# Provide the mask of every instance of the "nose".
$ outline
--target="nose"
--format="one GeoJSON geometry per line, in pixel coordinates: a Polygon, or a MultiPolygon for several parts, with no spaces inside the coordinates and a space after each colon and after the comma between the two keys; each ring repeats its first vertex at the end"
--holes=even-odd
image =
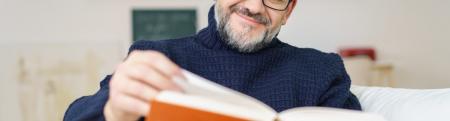
{"type": "Polygon", "coordinates": [[[250,12],[254,14],[259,13],[261,14],[265,12],[265,7],[262,2],[262,0],[245,0],[245,7],[247,7],[250,11],[250,12]]]}

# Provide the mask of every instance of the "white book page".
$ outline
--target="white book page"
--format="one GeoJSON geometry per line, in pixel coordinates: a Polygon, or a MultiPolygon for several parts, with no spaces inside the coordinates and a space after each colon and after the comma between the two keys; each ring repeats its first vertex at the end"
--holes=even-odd
{"type": "MultiPolygon", "coordinates": [[[[235,111],[253,117],[259,117],[263,119],[269,119],[271,120],[275,118],[277,112],[262,102],[254,98],[223,86],[215,83],[199,76],[188,71],[182,69],[182,73],[186,78],[186,80],[174,79],[175,83],[181,87],[184,91],[185,95],[197,97],[201,97],[208,100],[213,101],[217,101],[217,104],[225,104],[229,105],[226,107],[218,108],[221,106],[211,104],[210,106],[206,105],[206,107],[217,108],[220,110],[227,110],[232,108],[237,109],[238,106],[240,111],[235,111]]],[[[192,103],[198,103],[193,101],[192,103]]]]}
{"type": "Polygon", "coordinates": [[[291,109],[281,112],[278,118],[281,121],[386,121],[382,116],[374,114],[364,112],[360,111],[356,111],[343,109],[332,108],[318,107],[303,107],[301,108],[295,108],[291,109]]]}

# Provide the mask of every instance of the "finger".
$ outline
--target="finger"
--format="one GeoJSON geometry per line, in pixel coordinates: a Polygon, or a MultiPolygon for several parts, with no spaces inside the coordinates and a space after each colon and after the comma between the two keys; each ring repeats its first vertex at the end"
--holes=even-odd
{"type": "Polygon", "coordinates": [[[179,67],[163,54],[159,52],[155,51],[139,51],[134,55],[133,56],[133,60],[134,58],[136,62],[140,63],[144,63],[152,67],[156,70],[160,72],[168,77],[173,78],[178,77],[182,77],[181,70],[179,67]]]}
{"type": "Polygon", "coordinates": [[[170,79],[159,72],[149,67],[142,66],[142,64],[140,65],[137,64],[133,65],[129,65],[125,67],[124,67],[122,71],[124,71],[125,75],[130,76],[127,78],[130,78],[132,80],[137,80],[142,82],[150,86],[154,87],[159,90],[169,90],[180,91],[181,89],[172,81],[170,79]]]}
{"type": "Polygon", "coordinates": [[[140,99],[145,102],[148,102],[155,97],[158,93],[158,91],[152,87],[145,84],[141,82],[137,81],[129,81],[125,84],[123,84],[122,89],[123,93],[127,94],[127,95],[135,97],[140,99]]]}
{"type": "Polygon", "coordinates": [[[143,116],[147,115],[150,109],[150,107],[149,103],[127,95],[118,93],[119,94],[113,94],[110,96],[114,95],[115,96],[111,98],[112,104],[115,107],[119,108],[119,109],[132,114],[137,114],[143,116]]]}

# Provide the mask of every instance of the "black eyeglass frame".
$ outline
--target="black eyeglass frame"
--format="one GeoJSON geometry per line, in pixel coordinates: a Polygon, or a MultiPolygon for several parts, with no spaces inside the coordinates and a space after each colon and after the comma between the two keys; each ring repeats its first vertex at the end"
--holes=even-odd
{"type": "Polygon", "coordinates": [[[271,7],[267,5],[266,6],[265,0],[262,0],[262,2],[264,6],[274,10],[280,11],[284,11],[288,8],[289,4],[293,1],[291,0],[289,0],[288,3],[284,9],[278,9],[271,7]]]}

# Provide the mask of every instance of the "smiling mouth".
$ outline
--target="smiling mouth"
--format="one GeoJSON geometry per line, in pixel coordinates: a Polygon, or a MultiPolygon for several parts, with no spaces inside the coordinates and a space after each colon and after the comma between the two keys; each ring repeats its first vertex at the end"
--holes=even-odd
{"type": "Polygon", "coordinates": [[[263,23],[248,16],[240,14],[241,13],[236,12],[235,14],[241,18],[245,21],[254,25],[263,25],[263,23]]]}

